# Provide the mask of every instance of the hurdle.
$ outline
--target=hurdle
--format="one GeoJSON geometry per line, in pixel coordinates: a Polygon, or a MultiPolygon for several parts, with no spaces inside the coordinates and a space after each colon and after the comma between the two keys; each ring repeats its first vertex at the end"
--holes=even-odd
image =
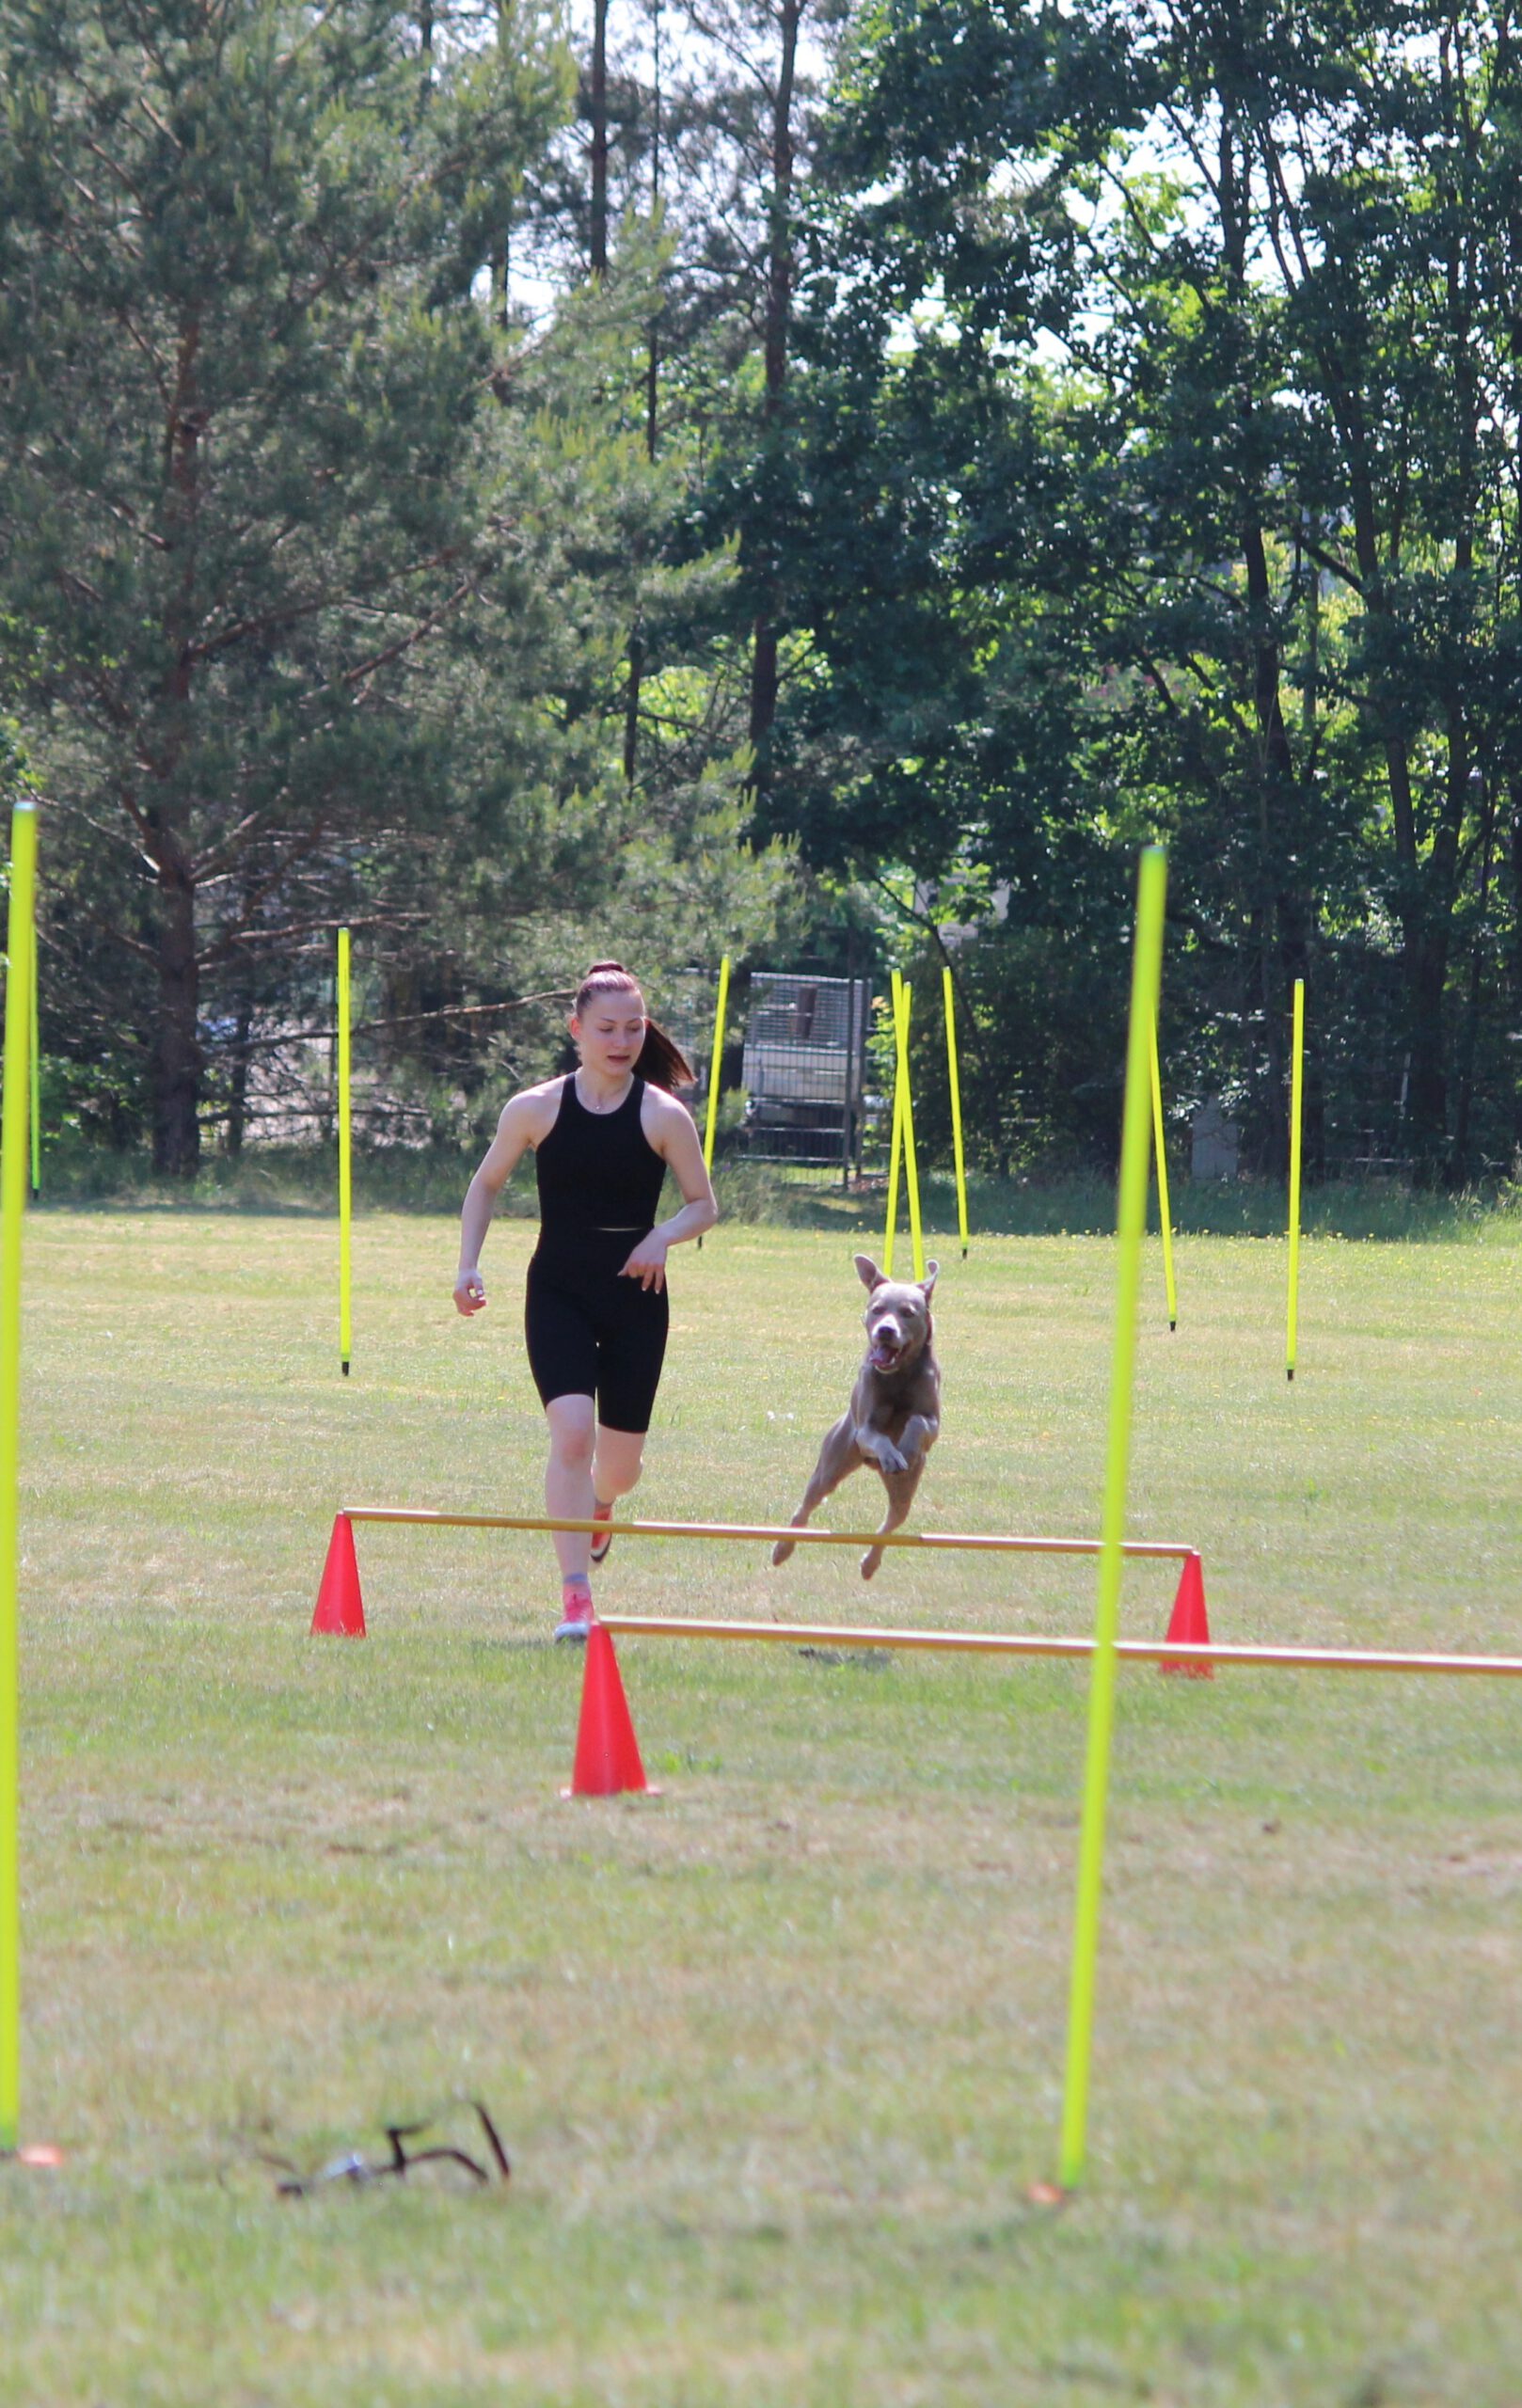
{"type": "MultiPolygon", "coordinates": [[[[722,1621],[598,1611],[595,1619],[612,1635],[766,1642],[788,1645],[824,1645],[848,1650],[934,1651],[985,1656],[1088,1658],[1096,1650],[1093,1636],[1053,1636],[722,1621]]],[[[1117,1640],[1114,1652],[1121,1659],[1183,1666],[1204,1661],[1269,1668],[1522,1676],[1522,1658],[1331,1649],[1273,1644],[1230,1644],[1117,1640]]]]}
{"type": "MultiPolygon", "coordinates": [[[[618,1538],[701,1540],[861,1548],[938,1549],[961,1552],[1047,1557],[1094,1557],[1102,1551],[1101,1539],[992,1533],[840,1530],[763,1523],[738,1524],[633,1519],[613,1524],[618,1538]]],[[[353,1530],[356,1524],[542,1533],[563,1531],[594,1535],[606,1532],[607,1524],[575,1517],[459,1512],[450,1510],[359,1504],[338,1509],[311,1625],[311,1634],[358,1637],[367,1635],[353,1530]]],[[[1123,1553],[1130,1558],[1178,1562],[1181,1575],[1167,1638],[1190,1642],[1208,1639],[1199,1552],[1181,1541],[1124,1541],[1123,1553]]],[[[1199,1650],[1191,1642],[1186,1669],[1205,1670],[1192,1663],[1199,1650]]]]}
{"type": "MultiPolygon", "coordinates": [[[[975,1533],[839,1531],[785,1525],[699,1523],[635,1519],[612,1524],[615,1537],[765,1542],[789,1541],[799,1545],[934,1548],[968,1551],[1064,1555],[1098,1555],[1102,1543],[1098,1539],[975,1533]]],[[[455,1513],[452,1511],[361,1505],[340,1507],[340,1516],[355,1523],[502,1529],[523,1532],[582,1532],[606,1535],[610,1525],[585,1518],[455,1513]]],[[[1122,1552],[1132,1558],[1186,1560],[1198,1551],[1179,1542],[1126,1541],[1122,1552]]]]}
{"type": "MultiPolygon", "coordinates": [[[[596,1618],[611,1635],[1003,1656],[1087,1659],[1096,1651],[1093,1636],[928,1630],[775,1621],[764,1623],[625,1613],[599,1611],[596,1618]]],[[[1278,1643],[1221,1643],[1203,1638],[1116,1640],[1118,1658],[1176,1670],[1206,1665],[1444,1675],[1522,1676],[1522,1657],[1329,1648],[1278,1643]]],[[[928,1549],[1050,1557],[1090,1557],[1101,1553],[1100,1539],[993,1533],[837,1530],[779,1525],[632,1520],[613,1524],[617,1537],[765,1543],[785,1540],[802,1545],[928,1549]]],[[[334,1542],[343,1538],[352,1562],[352,1524],[532,1532],[605,1532],[607,1525],[587,1519],[357,1504],[338,1509],[334,1542]]],[[[1198,1562],[1198,1550],[1176,1541],[1125,1540],[1121,1552],[1132,1559],[1198,1562]]],[[[313,1620],[313,1631],[364,1631],[356,1579],[350,1623],[313,1620]]]]}

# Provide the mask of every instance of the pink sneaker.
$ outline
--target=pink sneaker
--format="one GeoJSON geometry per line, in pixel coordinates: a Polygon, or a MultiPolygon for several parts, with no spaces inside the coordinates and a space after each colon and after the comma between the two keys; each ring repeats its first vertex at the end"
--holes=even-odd
{"type": "Polygon", "coordinates": [[[594,1620],[593,1601],[589,1592],[570,1591],[563,1596],[563,1617],[554,1634],[555,1642],[585,1643],[594,1620]]]}
{"type": "Polygon", "coordinates": [[[613,1510],[612,1504],[595,1503],[593,1520],[610,1525],[604,1534],[593,1537],[590,1548],[590,1560],[594,1566],[602,1565],[610,1550],[613,1534],[610,1525],[613,1510]]]}

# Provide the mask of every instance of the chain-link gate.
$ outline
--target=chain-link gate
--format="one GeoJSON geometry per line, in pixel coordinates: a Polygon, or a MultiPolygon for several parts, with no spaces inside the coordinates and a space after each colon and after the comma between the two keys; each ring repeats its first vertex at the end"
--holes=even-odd
{"type": "Polygon", "coordinates": [[[747,1094],[741,1137],[746,1153],[754,1160],[839,1167],[844,1178],[859,1168],[870,987],[866,979],[759,972],[752,973],[742,1060],[742,1085],[747,1094]]]}

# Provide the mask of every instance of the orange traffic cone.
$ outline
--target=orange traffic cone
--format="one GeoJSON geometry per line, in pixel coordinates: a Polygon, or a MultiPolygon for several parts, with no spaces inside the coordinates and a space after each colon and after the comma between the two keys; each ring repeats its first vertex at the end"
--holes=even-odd
{"type": "Polygon", "coordinates": [[[311,1625],[311,1635],[366,1636],[366,1625],[352,1527],[349,1517],[341,1512],[335,1519],[311,1625]]]}
{"type": "Polygon", "coordinates": [[[582,1697],[572,1784],[562,1796],[607,1797],[626,1792],[644,1792],[648,1788],[610,1632],[594,1619],[588,1635],[582,1697]]]}
{"type": "MultiPolygon", "coordinates": [[[[1211,1637],[1206,1611],[1201,1557],[1193,1550],[1186,1556],[1165,1640],[1167,1644],[1211,1644],[1211,1637]]],[[[1209,1661],[1190,1662],[1176,1658],[1162,1661],[1161,1671],[1195,1678],[1213,1678],[1214,1669],[1209,1661]]]]}

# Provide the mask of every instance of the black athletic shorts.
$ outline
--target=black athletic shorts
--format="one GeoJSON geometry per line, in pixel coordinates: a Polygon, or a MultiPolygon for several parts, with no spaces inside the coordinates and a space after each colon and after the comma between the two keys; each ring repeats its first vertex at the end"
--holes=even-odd
{"type": "Polygon", "coordinates": [[[669,1300],[664,1288],[658,1293],[619,1274],[642,1232],[598,1232],[549,1252],[542,1244],[529,1262],[525,1299],[525,1335],[531,1373],[544,1405],[569,1393],[594,1396],[600,1423],[610,1429],[641,1434],[648,1430],[662,1367],[669,1324],[669,1300]]]}

